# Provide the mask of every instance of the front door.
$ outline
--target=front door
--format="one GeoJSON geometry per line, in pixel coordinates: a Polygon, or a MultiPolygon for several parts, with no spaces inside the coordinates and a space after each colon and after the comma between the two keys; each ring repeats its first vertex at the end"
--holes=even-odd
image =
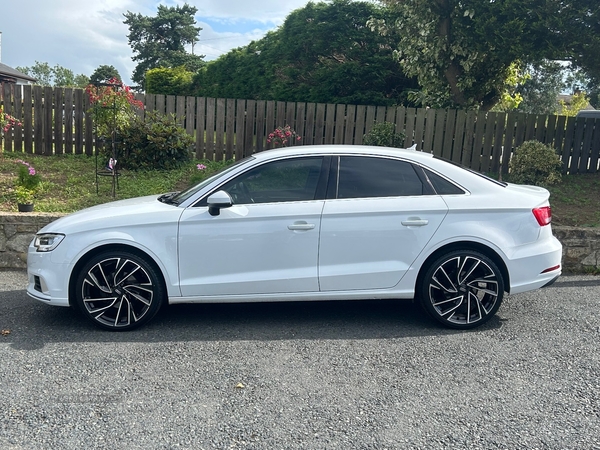
{"type": "Polygon", "coordinates": [[[319,291],[317,271],[320,222],[324,201],[317,193],[323,157],[305,157],[267,163],[243,173],[218,188],[229,193],[234,201],[234,206],[221,209],[218,216],[210,216],[206,206],[190,207],[184,213],[180,221],[178,243],[181,293],[186,297],[229,295],[269,294],[319,291]]]}

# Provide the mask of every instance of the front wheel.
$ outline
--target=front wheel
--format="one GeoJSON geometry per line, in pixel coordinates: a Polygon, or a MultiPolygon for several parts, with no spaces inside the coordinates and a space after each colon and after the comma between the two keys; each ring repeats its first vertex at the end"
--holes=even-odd
{"type": "Polygon", "coordinates": [[[431,265],[427,268],[419,287],[419,296],[421,304],[430,316],[439,322],[449,327],[459,329],[469,329],[481,325],[490,319],[497,311],[501,304],[504,292],[504,279],[496,264],[488,257],[476,251],[463,250],[448,253],[433,261],[431,265]]]}
{"type": "Polygon", "coordinates": [[[144,259],[132,253],[119,251],[110,251],[101,254],[91,259],[84,265],[77,279],[75,288],[76,302],[81,312],[96,325],[105,329],[117,331],[124,331],[136,328],[149,321],[158,311],[164,302],[166,290],[162,278],[157,272],[155,268],[144,259]]]}

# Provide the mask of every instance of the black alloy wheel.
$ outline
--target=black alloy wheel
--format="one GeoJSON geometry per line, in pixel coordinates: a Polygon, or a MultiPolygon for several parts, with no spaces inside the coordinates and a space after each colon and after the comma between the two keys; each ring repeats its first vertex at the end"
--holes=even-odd
{"type": "Polygon", "coordinates": [[[105,329],[117,331],[131,330],[140,326],[152,319],[160,309],[166,298],[166,289],[162,278],[158,273],[153,264],[149,264],[146,260],[132,253],[117,251],[109,251],[93,258],[85,264],[80,273],[76,282],[76,303],[83,314],[96,325],[105,329]]]}
{"type": "Polygon", "coordinates": [[[459,329],[470,329],[481,325],[486,322],[496,313],[502,302],[504,291],[504,282],[502,274],[495,263],[488,257],[478,252],[469,250],[451,252],[436,259],[429,267],[423,276],[419,294],[421,304],[431,317],[448,327],[459,329]]]}

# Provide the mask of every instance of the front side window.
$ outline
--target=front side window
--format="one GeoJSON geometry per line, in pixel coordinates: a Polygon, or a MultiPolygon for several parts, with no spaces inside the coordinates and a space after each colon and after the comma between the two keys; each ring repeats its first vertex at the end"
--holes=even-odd
{"type": "Polygon", "coordinates": [[[409,162],[386,158],[355,156],[341,156],[339,163],[339,179],[337,189],[337,198],[357,198],[380,197],[407,196],[423,195],[424,191],[423,183],[409,162]]]}
{"type": "Polygon", "coordinates": [[[293,158],[264,164],[240,175],[223,185],[219,190],[224,190],[232,197],[234,204],[261,203],[300,201],[315,200],[323,161],[323,157],[304,157],[302,158],[293,158]]]}

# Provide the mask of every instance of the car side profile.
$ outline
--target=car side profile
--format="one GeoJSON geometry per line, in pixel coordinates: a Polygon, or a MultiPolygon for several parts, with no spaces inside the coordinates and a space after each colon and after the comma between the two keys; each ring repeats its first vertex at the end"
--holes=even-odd
{"type": "Polygon", "coordinates": [[[131,330],[149,321],[163,305],[190,302],[246,302],[371,299],[417,299],[432,318],[450,328],[467,329],[482,325],[498,311],[505,292],[513,294],[538,289],[553,282],[561,273],[562,246],[552,233],[548,190],[538,187],[502,183],[420,151],[391,148],[337,145],[333,146],[302,146],[262,152],[235,163],[219,173],[182,192],[117,201],[79,211],[51,223],[38,232],[28,249],[28,295],[49,304],[76,307],[94,324],[109,330],[131,330]]]}

